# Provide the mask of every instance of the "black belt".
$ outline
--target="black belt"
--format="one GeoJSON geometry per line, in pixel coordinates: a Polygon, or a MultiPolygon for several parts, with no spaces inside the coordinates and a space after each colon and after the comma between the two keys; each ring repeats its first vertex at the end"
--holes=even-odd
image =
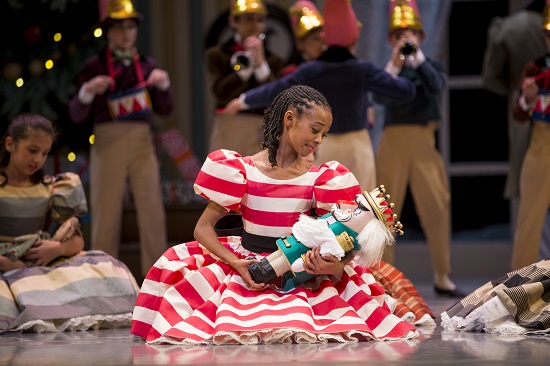
{"type": "Polygon", "coordinates": [[[257,235],[253,234],[243,231],[242,235],[242,239],[241,243],[244,248],[254,253],[273,252],[277,249],[276,241],[280,237],[273,237],[257,235]]]}

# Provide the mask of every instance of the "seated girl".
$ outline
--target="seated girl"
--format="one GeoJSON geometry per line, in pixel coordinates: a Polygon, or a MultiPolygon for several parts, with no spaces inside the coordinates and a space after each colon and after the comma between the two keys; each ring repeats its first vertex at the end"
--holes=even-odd
{"type": "Polygon", "coordinates": [[[129,326],[133,307],[139,288],[134,278],[125,264],[101,251],[83,251],[84,243],[78,217],[87,213],[86,197],[78,175],[71,173],[62,174],[55,177],[47,176],[42,169],[55,138],[56,133],[52,123],[42,116],[33,114],[21,114],[10,123],[0,146],[0,332],[11,331],[47,331],[80,330],[129,326]]]}

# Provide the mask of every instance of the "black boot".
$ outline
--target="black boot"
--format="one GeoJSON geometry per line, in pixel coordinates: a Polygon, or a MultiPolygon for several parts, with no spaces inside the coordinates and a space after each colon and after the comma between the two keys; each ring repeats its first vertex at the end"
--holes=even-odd
{"type": "Polygon", "coordinates": [[[277,276],[273,268],[266,258],[262,258],[259,263],[257,262],[250,264],[248,268],[249,272],[253,279],[257,283],[262,283],[266,284],[269,283],[277,278],[277,276]]]}

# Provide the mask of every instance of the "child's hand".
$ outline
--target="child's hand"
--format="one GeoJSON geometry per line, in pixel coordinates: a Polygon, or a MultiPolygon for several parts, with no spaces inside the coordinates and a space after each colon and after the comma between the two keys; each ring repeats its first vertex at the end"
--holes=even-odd
{"type": "Polygon", "coordinates": [[[253,62],[253,67],[259,67],[265,60],[264,42],[260,37],[254,36],[250,36],[245,39],[243,43],[244,47],[250,54],[253,62]]]}
{"type": "Polygon", "coordinates": [[[521,87],[523,91],[525,98],[525,99],[528,104],[532,104],[537,98],[538,93],[539,89],[534,78],[532,77],[527,77],[522,80],[521,87]]]}
{"type": "Polygon", "coordinates": [[[405,64],[405,60],[401,55],[401,46],[402,42],[399,41],[394,44],[392,51],[391,61],[394,67],[401,69],[405,64]]]}
{"type": "Polygon", "coordinates": [[[164,70],[162,70],[157,68],[152,70],[147,80],[147,83],[152,86],[156,87],[161,90],[166,91],[170,86],[170,81],[168,73],[164,70]]]}
{"type": "Polygon", "coordinates": [[[304,261],[304,267],[306,272],[310,274],[320,275],[325,274],[332,275],[340,273],[343,269],[344,263],[334,256],[332,255],[320,255],[320,245],[311,250],[306,253],[304,261]]]}
{"type": "Polygon", "coordinates": [[[247,288],[254,291],[262,291],[269,286],[266,284],[259,284],[254,281],[251,276],[248,270],[249,264],[260,261],[256,259],[240,259],[231,264],[234,269],[238,271],[242,278],[247,288]]]}
{"type": "Polygon", "coordinates": [[[33,266],[44,266],[46,265],[55,259],[63,255],[63,250],[62,245],[59,241],[45,240],[40,240],[35,243],[33,247],[28,250],[25,254],[24,258],[25,260],[34,261],[33,266]]]}
{"type": "Polygon", "coordinates": [[[235,98],[229,102],[223,110],[222,113],[225,114],[234,115],[241,111],[241,110],[245,109],[242,102],[240,98],[235,98]]]}
{"type": "Polygon", "coordinates": [[[15,261],[9,258],[4,256],[0,256],[0,273],[3,272],[9,271],[15,269],[21,268],[25,268],[26,266],[24,262],[22,260],[18,259],[15,261]]]}
{"type": "Polygon", "coordinates": [[[94,95],[99,94],[103,94],[111,86],[114,81],[112,78],[106,75],[98,75],[83,84],[84,91],[94,95]]]}

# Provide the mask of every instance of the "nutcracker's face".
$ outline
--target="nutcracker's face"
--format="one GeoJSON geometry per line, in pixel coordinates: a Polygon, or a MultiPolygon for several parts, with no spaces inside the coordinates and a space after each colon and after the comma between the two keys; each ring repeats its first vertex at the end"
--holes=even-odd
{"type": "Polygon", "coordinates": [[[376,220],[377,219],[373,211],[366,198],[361,194],[357,194],[354,201],[338,201],[333,207],[331,211],[334,218],[342,224],[358,233],[362,231],[371,220],[376,220]]]}

